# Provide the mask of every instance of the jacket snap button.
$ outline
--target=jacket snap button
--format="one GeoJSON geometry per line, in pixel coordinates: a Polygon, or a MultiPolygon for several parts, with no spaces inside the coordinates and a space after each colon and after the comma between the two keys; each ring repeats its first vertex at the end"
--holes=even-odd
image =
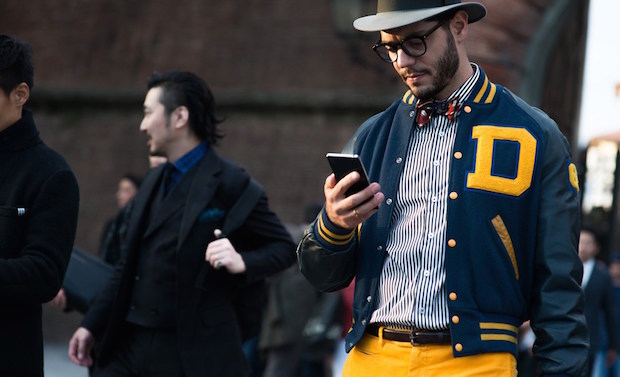
{"type": "Polygon", "coordinates": [[[452,248],[456,246],[456,240],[452,239],[451,238],[448,242],[448,246],[452,248]]]}
{"type": "Polygon", "coordinates": [[[369,296],[366,298],[367,302],[369,302],[370,303],[372,298],[373,297],[369,296]]]}
{"type": "Polygon", "coordinates": [[[460,318],[459,317],[455,315],[455,316],[452,317],[452,321],[454,324],[458,324],[460,322],[460,318]]]}
{"type": "Polygon", "coordinates": [[[463,348],[462,344],[458,343],[455,345],[455,349],[457,352],[461,352],[463,349],[463,348]]]}
{"type": "Polygon", "coordinates": [[[458,193],[456,192],[451,192],[449,195],[450,199],[455,200],[458,198],[458,193]]]}
{"type": "Polygon", "coordinates": [[[452,301],[456,301],[457,297],[457,294],[455,292],[451,292],[449,295],[449,299],[452,301]]]}

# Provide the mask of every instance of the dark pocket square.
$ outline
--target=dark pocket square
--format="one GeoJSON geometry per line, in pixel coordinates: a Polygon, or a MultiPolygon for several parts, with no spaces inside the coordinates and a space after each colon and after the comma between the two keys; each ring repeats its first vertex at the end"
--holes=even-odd
{"type": "Polygon", "coordinates": [[[203,222],[207,222],[207,221],[211,222],[216,221],[223,219],[225,214],[224,210],[217,208],[211,208],[205,210],[201,213],[199,217],[199,221],[203,222]]]}

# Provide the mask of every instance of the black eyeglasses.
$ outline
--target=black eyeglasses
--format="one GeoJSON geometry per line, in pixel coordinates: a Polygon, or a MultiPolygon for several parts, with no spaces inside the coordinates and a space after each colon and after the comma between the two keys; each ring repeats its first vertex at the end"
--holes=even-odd
{"type": "Polygon", "coordinates": [[[383,60],[390,63],[396,62],[398,58],[398,50],[402,49],[404,53],[412,57],[419,57],[425,54],[427,50],[426,39],[429,36],[452,17],[450,17],[443,20],[423,35],[419,36],[417,35],[405,37],[401,43],[377,43],[372,47],[376,54],[383,60]]]}

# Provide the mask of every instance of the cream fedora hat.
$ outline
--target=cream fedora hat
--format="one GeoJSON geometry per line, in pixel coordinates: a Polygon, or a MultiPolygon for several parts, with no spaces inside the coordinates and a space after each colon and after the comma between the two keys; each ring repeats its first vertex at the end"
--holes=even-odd
{"type": "Polygon", "coordinates": [[[467,2],[463,3],[459,0],[378,0],[376,15],[370,15],[359,18],[354,21],[353,26],[360,31],[375,31],[388,30],[415,23],[432,17],[451,10],[461,9],[467,12],[469,16],[469,23],[475,22],[483,18],[486,14],[486,8],[481,3],[475,2],[467,2]]]}

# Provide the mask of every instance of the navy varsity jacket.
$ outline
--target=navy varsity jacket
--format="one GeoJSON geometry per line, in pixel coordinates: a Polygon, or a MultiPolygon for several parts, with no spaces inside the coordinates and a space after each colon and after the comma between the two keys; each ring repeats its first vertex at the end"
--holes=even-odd
{"type": "MultiPolygon", "coordinates": [[[[493,83],[481,72],[480,78],[461,109],[450,169],[445,265],[453,353],[455,357],[491,352],[511,352],[516,356],[519,325],[529,319],[537,337],[534,353],[544,374],[579,376],[588,356],[588,336],[583,313],[582,266],[577,254],[579,227],[579,207],[577,171],[571,160],[568,144],[554,122],[543,112],[530,106],[506,89],[493,83]]],[[[343,229],[330,222],[324,210],[308,229],[297,250],[300,267],[304,275],[321,291],[341,290],[356,278],[353,308],[353,324],[346,338],[346,350],[350,350],[362,336],[376,305],[379,280],[385,255],[385,247],[398,185],[415,119],[415,97],[408,91],[403,98],[365,122],[350,141],[348,149],[360,155],[371,181],[379,182],[385,198],[377,213],[354,230],[343,229]]]]}

